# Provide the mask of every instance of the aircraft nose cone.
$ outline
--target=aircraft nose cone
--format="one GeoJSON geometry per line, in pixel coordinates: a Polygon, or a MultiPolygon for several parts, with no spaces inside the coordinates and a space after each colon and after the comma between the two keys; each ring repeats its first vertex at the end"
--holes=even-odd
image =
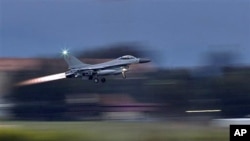
{"type": "Polygon", "coordinates": [[[146,63],[152,61],[150,59],[140,58],[139,61],[139,63],[146,63]]]}

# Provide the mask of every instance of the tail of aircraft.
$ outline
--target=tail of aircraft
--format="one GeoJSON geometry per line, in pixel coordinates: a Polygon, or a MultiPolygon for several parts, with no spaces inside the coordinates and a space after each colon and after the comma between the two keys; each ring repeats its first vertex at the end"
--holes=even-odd
{"type": "Polygon", "coordinates": [[[80,61],[80,60],[73,56],[69,55],[64,55],[64,59],[67,63],[69,67],[69,69],[77,68],[84,67],[88,66],[90,64],[86,64],[80,61]]]}

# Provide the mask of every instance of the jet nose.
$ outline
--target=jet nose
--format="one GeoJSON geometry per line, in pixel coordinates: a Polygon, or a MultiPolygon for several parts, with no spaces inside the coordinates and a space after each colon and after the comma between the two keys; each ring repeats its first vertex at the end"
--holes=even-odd
{"type": "Polygon", "coordinates": [[[142,58],[140,58],[139,61],[139,63],[146,63],[152,61],[150,59],[142,58]]]}

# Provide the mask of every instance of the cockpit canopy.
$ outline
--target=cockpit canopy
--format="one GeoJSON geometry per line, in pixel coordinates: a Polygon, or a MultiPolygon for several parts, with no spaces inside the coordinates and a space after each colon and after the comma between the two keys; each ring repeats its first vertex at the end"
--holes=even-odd
{"type": "Polygon", "coordinates": [[[119,60],[123,60],[136,59],[134,56],[129,55],[125,55],[123,56],[118,58],[119,60]]]}

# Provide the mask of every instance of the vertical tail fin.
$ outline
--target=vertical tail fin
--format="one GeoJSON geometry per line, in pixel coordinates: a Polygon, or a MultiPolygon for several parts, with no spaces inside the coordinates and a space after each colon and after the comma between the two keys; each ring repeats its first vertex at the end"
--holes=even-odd
{"type": "Polygon", "coordinates": [[[69,69],[77,68],[84,67],[88,66],[90,64],[86,64],[80,61],[80,60],[73,56],[69,55],[64,55],[64,59],[68,65],[69,67],[69,69]]]}

